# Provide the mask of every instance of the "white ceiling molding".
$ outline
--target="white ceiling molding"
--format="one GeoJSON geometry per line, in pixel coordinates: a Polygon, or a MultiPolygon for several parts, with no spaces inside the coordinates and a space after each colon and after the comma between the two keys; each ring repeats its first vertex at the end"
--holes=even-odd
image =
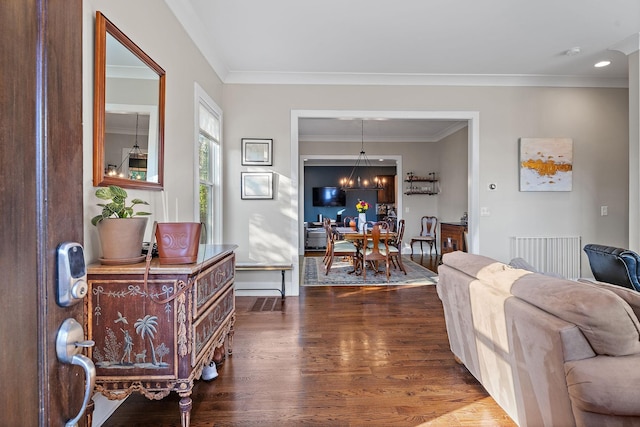
{"type": "Polygon", "coordinates": [[[335,85],[378,85],[401,86],[513,86],[536,87],[595,87],[628,88],[628,78],[605,78],[574,76],[511,75],[470,75],[398,74],[336,73],[305,73],[283,72],[239,72],[229,71],[223,83],[234,84],[335,85]]]}
{"type": "Polygon", "coordinates": [[[225,64],[219,57],[213,45],[214,44],[204,27],[202,22],[198,17],[189,0],[165,0],[165,2],[194,43],[222,81],[224,83],[229,72],[225,64]]]}

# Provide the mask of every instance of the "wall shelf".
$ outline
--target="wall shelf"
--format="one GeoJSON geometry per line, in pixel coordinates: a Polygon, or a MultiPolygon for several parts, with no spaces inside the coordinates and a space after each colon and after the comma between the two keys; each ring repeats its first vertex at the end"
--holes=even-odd
{"type": "Polygon", "coordinates": [[[440,193],[439,180],[438,180],[435,172],[429,173],[425,176],[420,176],[416,175],[412,172],[408,172],[404,181],[407,185],[404,194],[407,195],[436,195],[440,193]],[[426,185],[416,185],[416,183],[426,183],[426,185]]]}

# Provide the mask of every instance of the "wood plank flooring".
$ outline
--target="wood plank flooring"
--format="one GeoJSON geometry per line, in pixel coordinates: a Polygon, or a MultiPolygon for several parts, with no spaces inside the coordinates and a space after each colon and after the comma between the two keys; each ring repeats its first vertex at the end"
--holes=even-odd
{"type": "MultiPolygon", "coordinates": [[[[220,377],[210,382],[197,381],[193,391],[192,426],[336,426],[516,426],[513,422],[462,365],[456,363],[450,350],[445,328],[442,307],[434,286],[410,287],[301,287],[300,297],[287,297],[282,311],[252,311],[257,297],[238,297],[233,353],[219,369],[220,377]]],[[[114,413],[104,426],[180,426],[178,397],[173,393],[162,401],[150,401],[139,395],[133,395],[114,413]]]]}

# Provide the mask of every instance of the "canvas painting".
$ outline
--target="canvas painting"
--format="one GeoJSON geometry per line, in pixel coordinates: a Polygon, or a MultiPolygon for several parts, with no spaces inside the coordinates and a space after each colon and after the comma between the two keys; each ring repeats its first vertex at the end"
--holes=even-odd
{"type": "Polygon", "coordinates": [[[572,191],[572,169],[573,155],[572,151],[573,141],[569,138],[520,138],[520,191],[572,191]]]}

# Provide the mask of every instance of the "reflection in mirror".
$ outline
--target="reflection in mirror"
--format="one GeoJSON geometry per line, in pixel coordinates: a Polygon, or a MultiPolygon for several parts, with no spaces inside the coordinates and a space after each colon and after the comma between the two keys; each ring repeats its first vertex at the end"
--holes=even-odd
{"type": "Polygon", "coordinates": [[[128,188],[162,189],[164,102],[164,71],[129,39],[99,12],[96,12],[96,51],[94,121],[94,186],[117,185],[128,188]]]}

